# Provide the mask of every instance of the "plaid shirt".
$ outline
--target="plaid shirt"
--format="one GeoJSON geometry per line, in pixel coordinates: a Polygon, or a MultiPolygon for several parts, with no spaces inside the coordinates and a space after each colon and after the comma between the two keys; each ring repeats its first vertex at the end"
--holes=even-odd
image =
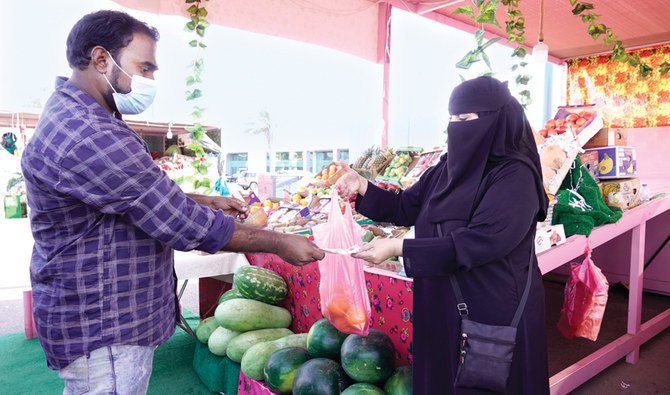
{"type": "Polygon", "coordinates": [[[234,227],[233,218],[198,204],[184,194],[152,160],[145,143],[125,122],[112,116],[90,96],[60,77],[20,162],[26,182],[32,232],[35,242],[31,263],[33,310],[39,338],[51,369],[62,369],[77,358],[101,347],[114,344],[153,346],[166,341],[174,331],[178,309],[176,302],[176,285],[173,263],[173,248],[185,251],[195,249],[211,252],[218,251],[230,241],[234,227]]]}

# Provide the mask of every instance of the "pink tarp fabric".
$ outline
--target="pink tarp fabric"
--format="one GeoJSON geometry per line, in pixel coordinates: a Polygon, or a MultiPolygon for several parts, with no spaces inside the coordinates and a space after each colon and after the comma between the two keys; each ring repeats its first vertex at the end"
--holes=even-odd
{"type": "MultiPolygon", "coordinates": [[[[227,0],[205,2],[208,13],[207,19],[210,23],[314,44],[342,51],[370,61],[377,62],[378,22],[379,7],[386,7],[384,3],[378,4],[361,0],[330,0],[326,2],[313,2],[270,0],[227,0]]],[[[113,0],[117,3],[128,8],[160,14],[187,16],[186,9],[189,5],[182,0],[113,0]]]]}

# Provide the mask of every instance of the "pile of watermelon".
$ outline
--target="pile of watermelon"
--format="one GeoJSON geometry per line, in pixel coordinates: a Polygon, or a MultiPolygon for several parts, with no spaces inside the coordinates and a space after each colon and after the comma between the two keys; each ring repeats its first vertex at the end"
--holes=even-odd
{"type": "Polygon", "coordinates": [[[237,270],[234,276],[234,288],[222,295],[214,316],[203,320],[196,330],[197,339],[206,344],[213,354],[223,356],[241,364],[241,371],[248,377],[255,380],[264,380],[267,386],[275,393],[301,395],[313,394],[326,395],[333,394],[406,395],[411,394],[412,375],[410,366],[395,367],[395,349],[389,337],[381,331],[372,328],[367,336],[343,334],[325,319],[318,320],[306,334],[295,334],[287,328],[291,325],[291,314],[284,308],[275,305],[286,297],[288,288],[282,277],[270,270],[254,266],[246,266],[237,270]]]}

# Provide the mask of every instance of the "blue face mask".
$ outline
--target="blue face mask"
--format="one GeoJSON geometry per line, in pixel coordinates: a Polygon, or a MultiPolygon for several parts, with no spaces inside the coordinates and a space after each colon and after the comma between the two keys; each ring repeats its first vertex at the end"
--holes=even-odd
{"type": "Polygon", "coordinates": [[[117,64],[109,52],[108,53],[110,58],[116,67],[131,79],[131,91],[128,93],[118,93],[104,73],[103,76],[106,80],[114,92],[113,97],[115,103],[118,111],[122,114],[131,115],[142,113],[151,105],[155,97],[157,89],[157,85],[155,80],[150,79],[137,75],[130,75],[117,64]]]}

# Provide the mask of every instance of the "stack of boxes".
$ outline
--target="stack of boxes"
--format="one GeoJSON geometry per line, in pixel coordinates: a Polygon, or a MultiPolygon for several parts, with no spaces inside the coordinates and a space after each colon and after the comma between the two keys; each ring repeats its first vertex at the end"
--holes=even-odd
{"type": "Polygon", "coordinates": [[[603,128],[584,145],[585,153],[580,155],[582,163],[599,184],[604,201],[609,207],[616,207],[624,210],[632,208],[640,204],[640,182],[636,175],[637,173],[636,152],[634,147],[627,146],[627,133],[626,129],[610,128],[603,128]]]}

